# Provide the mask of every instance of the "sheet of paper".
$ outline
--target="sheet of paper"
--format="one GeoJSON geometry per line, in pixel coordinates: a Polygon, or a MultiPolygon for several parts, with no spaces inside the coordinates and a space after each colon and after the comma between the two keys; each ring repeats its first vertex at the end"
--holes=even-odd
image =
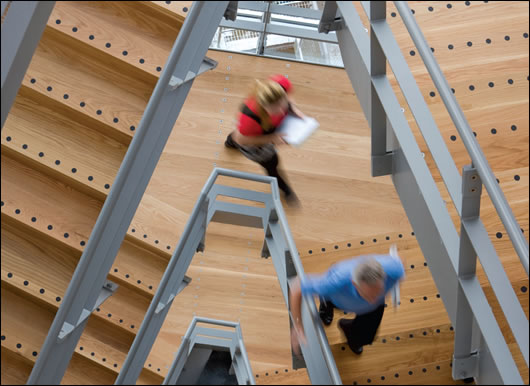
{"type": "Polygon", "coordinates": [[[305,117],[305,119],[301,119],[292,115],[288,115],[282,122],[278,128],[278,132],[287,134],[284,138],[286,142],[294,146],[301,146],[314,132],[319,126],[319,123],[313,118],[309,117],[305,117]]]}

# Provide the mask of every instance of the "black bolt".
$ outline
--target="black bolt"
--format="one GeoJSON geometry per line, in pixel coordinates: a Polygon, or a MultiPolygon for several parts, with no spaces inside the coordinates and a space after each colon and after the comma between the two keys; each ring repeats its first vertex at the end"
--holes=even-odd
{"type": "Polygon", "coordinates": [[[428,371],[426,370],[428,369],[424,368],[422,370],[424,373],[428,371]]]}
{"type": "Polygon", "coordinates": [[[510,36],[507,35],[503,38],[507,41],[511,40],[510,39],[510,36]]]}
{"type": "Polygon", "coordinates": [[[145,234],[142,236],[145,238],[147,238],[147,235],[145,234]]]}
{"type": "Polygon", "coordinates": [[[120,318],[119,323],[123,323],[123,319],[121,319],[120,318]]]}
{"type": "Polygon", "coordinates": [[[95,356],[95,353],[93,352],[91,352],[91,356],[95,356]]]}
{"type": "Polygon", "coordinates": [[[77,171],[77,169],[75,168],[73,168],[71,169],[72,173],[76,173],[77,171]]]}
{"type": "Polygon", "coordinates": [[[56,297],[56,301],[59,302],[61,301],[61,298],[60,297],[56,297]]]}
{"type": "Polygon", "coordinates": [[[80,101],[80,107],[85,107],[86,105],[86,103],[82,101],[81,103],[80,101]]]}
{"type": "Polygon", "coordinates": [[[381,380],[385,380],[385,376],[381,376],[381,380]]]}
{"type": "Polygon", "coordinates": [[[435,92],[431,91],[429,95],[432,97],[434,97],[436,95],[435,92]]]}
{"type": "Polygon", "coordinates": [[[452,44],[449,44],[448,47],[448,49],[452,50],[454,47],[452,44]]]}
{"type": "Polygon", "coordinates": [[[519,181],[520,180],[520,176],[519,175],[515,175],[514,177],[515,181],[519,181]]]}
{"type": "Polygon", "coordinates": [[[94,177],[92,176],[88,176],[88,180],[91,181],[93,181],[94,177]]]}
{"type": "Polygon", "coordinates": [[[410,299],[410,303],[414,303],[414,299],[410,299]]]}
{"type": "Polygon", "coordinates": [[[56,22],[56,24],[61,24],[61,20],[59,19],[57,19],[56,22]]]}
{"type": "Polygon", "coordinates": [[[16,214],[20,214],[21,212],[21,210],[20,209],[16,209],[15,212],[16,214]]]}
{"type": "Polygon", "coordinates": [[[130,126],[130,130],[133,131],[135,130],[135,126],[130,126]]]}
{"type": "Polygon", "coordinates": [[[188,10],[188,8],[187,7],[183,7],[183,12],[187,12],[188,10]]]}
{"type": "Polygon", "coordinates": [[[29,284],[29,283],[27,280],[23,282],[24,286],[28,286],[29,284]]]}
{"type": "Polygon", "coordinates": [[[48,227],[48,230],[52,230],[53,228],[53,226],[52,225],[48,225],[47,229],[48,227]]]}
{"type": "Polygon", "coordinates": [[[97,115],[101,115],[102,113],[102,111],[100,110],[98,110],[96,111],[97,115]]]}
{"type": "Polygon", "coordinates": [[[64,237],[67,238],[69,237],[69,234],[68,233],[64,233],[64,237]]]}
{"type": "Polygon", "coordinates": [[[431,12],[434,11],[434,8],[430,6],[429,8],[428,6],[428,10],[431,12]]]}
{"type": "Polygon", "coordinates": [[[455,94],[455,90],[456,89],[452,88],[451,89],[453,93],[454,94],[455,94]]]}
{"type": "Polygon", "coordinates": [[[512,131],[516,131],[517,130],[517,126],[516,125],[512,125],[511,128],[512,131]]]}
{"type": "Polygon", "coordinates": [[[409,371],[408,374],[411,375],[413,374],[413,371],[409,371]]]}
{"type": "Polygon", "coordinates": [[[396,17],[396,13],[394,12],[392,12],[391,15],[392,17],[396,17]]]}
{"type": "Polygon", "coordinates": [[[474,91],[475,89],[474,85],[470,85],[469,88],[469,90],[474,91]]]}
{"type": "Polygon", "coordinates": [[[364,241],[361,241],[360,244],[363,245],[364,245],[364,241]]]}
{"type": "Polygon", "coordinates": [[[122,55],[127,56],[128,54],[128,53],[125,49],[122,53],[122,55]]]}
{"type": "Polygon", "coordinates": [[[496,134],[497,132],[498,131],[494,128],[492,128],[491,131],[492,134],[496,134]]]}
{"type": "Polygon", "coordinates": [[[434,54],[435,50],[433,47],[432,48],[431,46],[431,50],[434,54]]]}
{"type": "Polygon", "coordinates": [[[9,273],[7,274],[8,278],[12,278],[13,274],[11,273],[9,273]]]}
{"type": "Polygon", "coordinates": [[[94,40],[95,36],[94,38],[94,35],[90,35],[89,38],[90,40],[94,40]]]}
{"type": "Polygon", "coordinates": [[[37,220],[37,218],[36,217],[32,217],[31,220],[32,222],[36,222],[37,220]]]}
{"type": "Polygon", "coordinates": [[[527,291],[527,287],[526,286],[522,286],[521,288],[521,292],[526,293],[527,291]]]}
{"type": "Polygon", "coordinates": [[[413,50],[411,50],[410,53],[411,56],[415,56],[415,51],[413,50]]]}
{"type": "Polygon", "coordinates": [[[425,295],[423,298],[424,302],[425,301],[428,299],[425,295]]]}
{"type": "Polygon", "coordinates": [[[447,8],[450,9],[452,8],[452,5],[451,4],[447,4],[447,8]]]}
{"type": "Polygon", "coordinates": [[[404,236],[401,234],[399,234],[398,237],[401,238],[404,236]]]}
{"type": "Polygon", "coordinates": [[[399,341],[400,339],[400,338],[398,335],[396,338],[396,341],[399,341]]]}
{"type": "Polygon", "coordinates": [[[33,78],[29,81],[33,84],[36,83],[36,79],[33,78]]]}
{"type": "Polygon", "coordinates": [[[475,132],[473,132],[474,136],[477,137],[477,133],[475,132]]]}
{"type": "Polygon", "coordinates": [[[321,248],[321,251],[324,252],[325,252],[325,248],[321,248]]]}
{"type": "Polygon", "coordinates": [[[50,86],[49,86],[46,88],[48,89],[46,90],[51,92],[52,91],[52,87],[50,86]]]}
{"type": "Polygon", "coordinates": [[[413,334],[409,334],[409,338],[413,338],[415,336],[413,334]]]}
{"type": "Polygon", "coordinates": [[[110,317],[113,315],[110,313],[109,312],[107,316],[110,317]]]}
{"type": "Polygon", "coordinates": [[[497,232],[496,235],[496,237],[500,239],[501,237],[502,239],[502,235],[503,236],[501,232],[497,232]]]}
{"type": "Polygon", "coordinates": [[[351,243],[347,243],[347,247],[351,247],[351,243]]]}
{"type": "Polygon", "coordinates": [[[159,65],[156,69],[157,72],[160,72],[162,69],[159,65]]]}
{"type": "Polygon", "coordinates": [[[465,5],[467,6],[470,6],[470,1],[465,1],[465,5]]]}
{"type": "Polygon", "coordinates": [[[454,329],[454,327],[452,326],[450,326],[450,331],[453,331],[454,329]]]}
{"type": "Polygon", "coordinates": [[[85,246],[86,242],[85,241],[81,241],[80,244],[81,246],[85,246]]]}
{"type": "Polygon", "coordinates": [[[146,61],[142,58],[138,60],[140,61],[139,62],[142,64],[146,63],[144,62],[146,61]]]}
{"type": "Polygon", "coordinates": [[[131,232],[133,232],[134,234],[135,230],[134,227],[133,229],[132,227],[131,232]]]}
{"type": "Polygon", "coordinates": [[[105,189],[109,189],[110,187],[110,185],[109,184],[105,184],[104,188],[105,186],[105,189]]]}
{"type": "Polygon", "coordinates": [[[427,266],[427,262],[424,262],[424,266],[427,266]]]}
{"type": "Polygon", "coordinates": [[[61,161],[60,160],[56,160],[55,163],[56,165],[60,165],[61,161]]]}
{"type": "Polygon", "coordinates": [[[390,240],[390,237],[388,236],[385,237],[386,240],[390,240]]]}
{"type": "Polygon", "coordinates": [[[44,155],[44,153],[43,152],[39,152],[38,156],[39,154],[39,157],[43,157],[44,155]]]}
{"type": "Polygon", "coordinates": [[[137,280],[137,283],[140,284],[141,284],[141,280],[137,280]]]}
{"type": "Polygon", "coordinates": [[[77,27],[73,27],[72,30],[73,32],[77,32],[78,30],[78,28],[77,27]]]}
{"type": "Polygon", "coordinates": [[[412,270],[413,269],[416,267],[413,265],[410,266],[412,270]]]}
{"type": "Polygon", "coordinates": [[[63,97],[65,100],[69,98],[69,95],[68,94],[64,94],[63,97]]]}
{"type": "Polygon", "coordinates": [[[399,377],[399,374],[397,373],[393,375],[397,378],[399,377]]]}
{"type": "Polygon", "coordinates": [[[453,135],[450,137],[451,141],[456,141],[457,137],[454,135],[453,135]]]}
{"type": "Polygon", "coordinates": [[[108,48],[112,47],[111,46],[111,43],[108,42],[104,45],[108,48]]]}
{"type": "Polygon", "coordinates": [[[382,339],[382,343],[386,343],[386,339],[382,339]]]}
{"type": "Polygon", "coordinates": [[[488,85],[489,87],[493,88],[494,86],[494,82],[489,82],[488,85]]]}
{"type": "Polygon", "coordinates": [[[155,240],[155,244],[159,244],[159,240],[155,240]]]}
{"type": "Polygon", "coordinates": [[[118,123],[119,121],[119,119],[118,118],[114,118],[113,121],[114,123],[118,123]]]}
{"type": "Polygon", "coordinates": [[[339,248],[338,245],[335,245],[334,248],[337,249],[339,248]]]}
{"type": "Polygon", "coordinates": [[[153,286],[151,285],[150,284],[148,288],[151,290],[153,289],[153,286]]]}
{"type": "Polygon", "coordinates": [[[411,13],[414,14],[415,14],[415,10],[413,9],[411,9],[411,13]]]}
{"type": "Polygon", "coordinates": [[[170,250],[171,246],[170,248],[169,244],[166,248],[169,250],[170,250]]]}
{"type": "Polygon", "coordinates": [[[468,41],[467,44],[468,47],[471,47],[472,46],[472,42],[470,41],[468,41]]]}
{"type": "Polygon", "coordinates": [[[487,38],[486,41],[487,44],[491,44],[491,39],[487,38]]]}
{"type": "Polygon", "coordinates": [[[523,33],[523,37],[525,38],[528,38],[528,33],[523,33]]]}
{"type": "Polygon", "coordinates": [[[436,329],[436,333],[440,333],[440,329],[436,329]]]}
{"type": "Polygon", "coordinates": [[[436,370],[440,370],[440,366],[438,364],[436,367],[436,370]]]}
{"type": "Polygon", "coordinates": [[[426,336],[427,334],[427,332],[425,331],[423,331],[423,335],[426,336]]]}
{"type": "Polygon", "coordinates": [[[440,294],[436,294],[436,297],[439,298],[440,298],[440,294]]]}
{"type": "Polygon", "coordinates": [[[22,346],[20,343],[17,343],[16,347],[20,349],[22,346]]]}
{"type": "Polygon", "coordinates": [[[131,276],[128,274],[126,274],[125,277],[128,278],[131,276]]]}

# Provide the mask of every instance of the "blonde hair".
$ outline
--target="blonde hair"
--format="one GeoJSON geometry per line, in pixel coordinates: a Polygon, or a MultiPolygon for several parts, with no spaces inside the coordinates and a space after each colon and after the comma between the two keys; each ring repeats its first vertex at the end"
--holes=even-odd
{"type": "Polygon", "coordinates": [[[252,94],[257,104],[257,114],[261,120],[261,125],[265,131],[271,128],[270,118],[265,109],[267,107],[275,104],[287,96],[286,92],[280,84],[272,80],[268,79],[263,81],[256,80],[252,94]]]}
{"type": "Polygon", "coordinates": [[[371,286],[384,279],[385,275],[384,271],[381,265],[378,261],[373,258],[371,258],[357,265],[354,269],[352,274],[353,280],[356,284],[360,284],[361,281],[371,286]]]}

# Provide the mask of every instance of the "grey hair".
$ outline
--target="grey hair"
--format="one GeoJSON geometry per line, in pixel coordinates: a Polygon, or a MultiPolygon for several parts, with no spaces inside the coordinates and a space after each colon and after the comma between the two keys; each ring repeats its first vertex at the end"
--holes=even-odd
{"type": "Polygon", "coordinates": [[[352,279],[355,284],[360,284],[360,282],[364,282],[368,285],[373,285],[382,280],[384,280],[385,274],[383,268],[379,262],[375,258],[370,258],[365,261],[358,264],[354,269],[352,273],[352,279]]]}

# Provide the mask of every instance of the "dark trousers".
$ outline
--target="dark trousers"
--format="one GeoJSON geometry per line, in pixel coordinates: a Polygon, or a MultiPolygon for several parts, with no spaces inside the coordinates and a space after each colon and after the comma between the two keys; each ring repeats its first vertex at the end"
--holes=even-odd
{"type": "MultiPolygon", "coordinates": [[[[348,344],[351,349],[370,344],[374,341],[384,313],[384,304],[382,304],[373,311],[361,315],[357,315],[355,319],[344,319],[343,325],[348,344]]],[[[320,297],[321,304],[324,300],[326,311],[334,312],[333,309],[337,307],[330,301],[326,301],[320,297]]]]}
{"type": "Polygon", "coordinates": [[[257,163],[264,168],[269,176],[278,178],[277,179],[279,189],[283,191],[286,196],[291,196],[292,190],[281,175],[278,170],[279,158],[273,145],[267,145],[268,147],[267,157],[259,157],[259,147],[251,148],[253,147],[243,147],[238,145],[232,138],[231,133],[226,137],[225,146],[232,148],[238,149],[248,158],[257,163]]]}
{"type": "Polygon", "coordinates": [[[269,176],[277,178],[278,186],[284,193],[288,197],[292,192],[292,190],[282,177],[279,172],[277,166],[278,168],[279,159],[277,153],[272,158],[266,161],[258,162],[266,171],[269,176]]]}

